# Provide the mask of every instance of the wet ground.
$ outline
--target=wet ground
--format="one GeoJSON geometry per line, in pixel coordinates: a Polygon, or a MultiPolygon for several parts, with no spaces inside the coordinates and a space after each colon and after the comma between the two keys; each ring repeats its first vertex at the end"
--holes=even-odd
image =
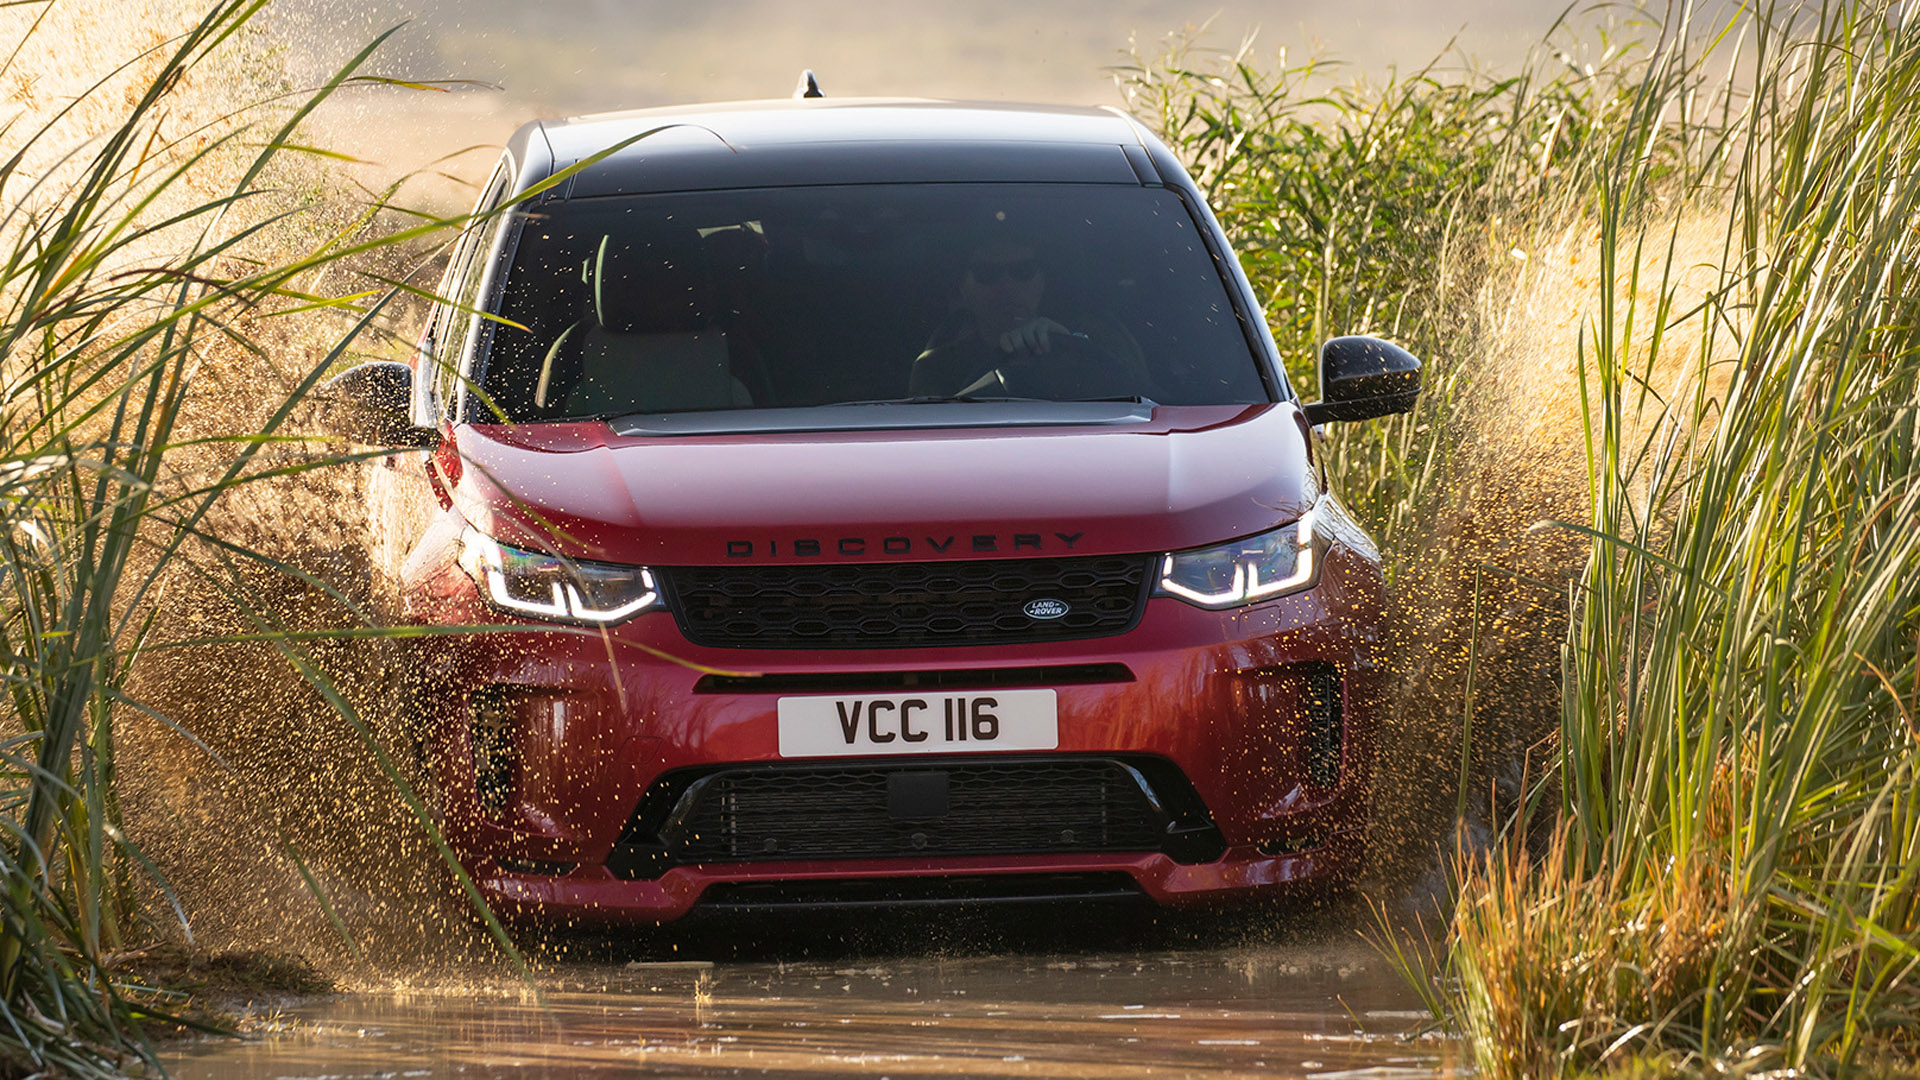
{"type": "Polygon", "coordinates": [[[537,979],[542,1000],[504,980],[430,976],[422,986],[345,994],[272,1017],[250,1042],[203,1042],[174,1049],[168,1071],[183,1080],[436,1077],[539,1078],[619,1076],[968,1077],[1440,1077],[1456,1075],[1457,1047],[1444,1039],[1414,1035],[1423,1017],[1412,994],[1339,915],[1302,920],[1167,930],[1095,913],[1038,917],[1013,926],[930,913],[918,918],[820,924],[793,915],[778,923],[719,925],[665,937],[572,939],[544,950],[537,979]]]}

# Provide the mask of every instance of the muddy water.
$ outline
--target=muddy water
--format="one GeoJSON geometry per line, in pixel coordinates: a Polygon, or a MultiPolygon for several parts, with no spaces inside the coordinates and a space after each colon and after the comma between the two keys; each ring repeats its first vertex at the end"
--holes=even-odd
{"type": "Polygon", "coordinates": [[[1413,1036],[1422,1018],[1409,991],[1351,931],[1231,944],[1133,940],[1118,948],[1094,946],[1105,935],[1082,926],[1064,935],[1064,949],[993,938],[956,946],[944,935],[894,929],[883,940],[824,946],[801,938],[783,943],[778,930],[743,937],[726,930],[636,950],[616,941],[573,943],[562,960],[547,956],[537,977],[544,1003],[497,976],[473,982],[451,975],[414,987],[356,991],[268,1018],[250,1042],[199,1043],[175,1049],[167,1068],[182,1079],[275,1078],[676,1076],[1025,1077],[1443,1077],[1457,1075],[1458,1050],[1446,1040],[1413,1036]]]}

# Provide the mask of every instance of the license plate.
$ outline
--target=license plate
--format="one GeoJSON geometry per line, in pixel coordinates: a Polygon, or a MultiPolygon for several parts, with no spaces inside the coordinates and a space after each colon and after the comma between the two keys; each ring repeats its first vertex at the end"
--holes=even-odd
{"type": "Polygon", "coordinates": [[[788,697],[778,699],[779,751],[782,757],[860,756],[1055,749],[1058,744],[1056,693],[1052,690],[1023,689],[972,693],[947,693],[788,697]]]}

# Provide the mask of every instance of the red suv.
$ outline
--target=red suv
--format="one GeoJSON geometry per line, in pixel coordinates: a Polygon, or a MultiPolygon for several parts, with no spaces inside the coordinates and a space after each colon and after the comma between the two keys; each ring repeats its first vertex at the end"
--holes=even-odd
{"type": "Polygon", "coordinates": [[[372,470],[372,530],[408,621],[434,628],[410,658],[408,707],[451,843],[491,901],[526,918],[663,922],[695,909],[1132,897],[1174,906],[1238,901],[1349,880],[1361,865],[1376,712],[1382,581],[1377,550],[1325,487],[1312,427],[1408,409],[1419,389],[1419,363],[1388,342],[1354,336],[1322,346],[1323,402],[1299,403],[1229,244],[1182,165],[1142,126],[1118,112],[919,102],[813,100],[650,111],[529,124],[517,131],[459,242],[412,362],[363,364],[330,383],[343,433],[401,448],[372,470]]]}

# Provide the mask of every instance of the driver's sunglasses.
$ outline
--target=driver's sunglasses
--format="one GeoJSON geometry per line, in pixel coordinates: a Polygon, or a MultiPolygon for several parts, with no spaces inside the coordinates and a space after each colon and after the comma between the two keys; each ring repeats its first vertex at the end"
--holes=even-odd
{"type": "Polygon", "coordinates": [[[1024,283],[1032,280],[1040,270],[1037,260],[1029,258],[1007,261],[977,261],[969,264],[968,273],[972,280],[980,285],[991,286],[1009,278],[1015,282],[1024,283]]]}

